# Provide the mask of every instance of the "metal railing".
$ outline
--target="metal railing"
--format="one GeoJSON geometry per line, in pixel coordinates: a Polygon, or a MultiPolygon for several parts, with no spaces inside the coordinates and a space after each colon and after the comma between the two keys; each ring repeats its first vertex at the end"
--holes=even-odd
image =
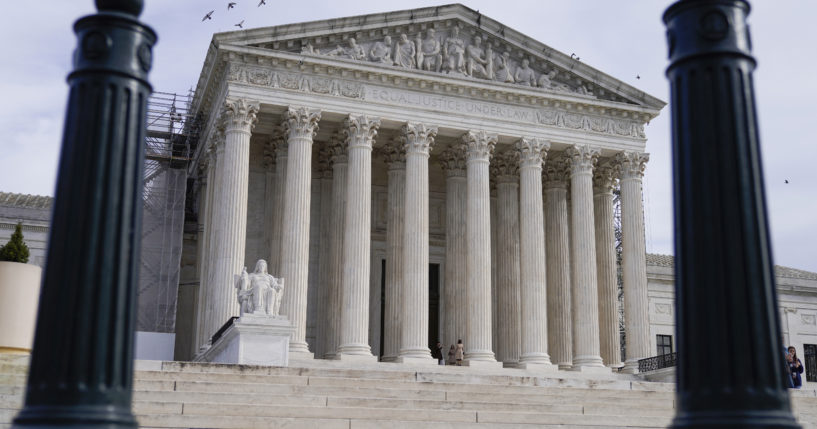
{"type": "Polygon", "coordinates": [[[638,360],[638,369],[639,373],[653,371],[665,368],[676,366],[677,362],[677,352],[673,352],[671,353],[638,360]]]}

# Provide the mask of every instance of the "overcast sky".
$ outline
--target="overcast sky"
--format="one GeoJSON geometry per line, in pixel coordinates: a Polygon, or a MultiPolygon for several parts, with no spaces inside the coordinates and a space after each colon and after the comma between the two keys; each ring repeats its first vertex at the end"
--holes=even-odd
{"type": "MultiPolygon", "coordinates": [[[[759,62],[755,77],[767,199],[775,263],[817,272],[817,147],[814,136],[817,125],[817,79],[815,75],[817,40],[813,19],[817,14],[817,2],[812,0],[754,1],[750,22],[755,55],[759,62]]],[[[53,195],[67,88],[64,78],[70,69],[70,56],[76,42],[70,26],[77,17],[94,12],[92,0],[33,2],[17,1],[4,5],[6,18],[0,32],[6,42],[0,62],[0,92],[5,100],[0,106],[0,191],[53,195]]],[[[668,102],[667,62],[662,14],[670,1],[643,0],[613,1],[587,0],[474,0],[463,4],[565,53],[577,53],[585,63],[668,102]]],[[[257,1],[238,1],[234,10],[226,11],[227,1],[199,0],[147,0],[142,19],[159,33],[150,80],[157,91],[184,93],[197,82],[211,35],[216,32],[235,30],[234,24],[244,20],[244,29],[444,4],[430,1],[401,2],[392,0],[368,1],[266,0],[267,4],[257,8],[257,1]],[[200,22],[208,11],[215,10],[211,21],[200,22]]],[[[648,252],[672,254],[672,214],[669,106],[646,127],[650,157],[645,178],[646,237],[648,252]]]]}

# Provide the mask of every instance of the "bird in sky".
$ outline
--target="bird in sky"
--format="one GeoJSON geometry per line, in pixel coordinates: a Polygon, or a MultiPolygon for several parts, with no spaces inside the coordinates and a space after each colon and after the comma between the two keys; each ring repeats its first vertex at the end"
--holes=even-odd
{"type": "Polygon", "coordinates": [[[636,79],[640,79],[640,75],[638,75],[637,74],[636,79]]]}
{"type": "Polygon", "coordinates": [[[575,58],[576,57],[575,53],[571,53],[571,58],[575,58]]]}
{"type": "Polygon", "coordinates": [[[244,21],[243,19],[242,21],[234,25],[235,26],[236,26],[243,29],[243,25],[244,21]]]}
{"type": "Polygon", "coordinates": [[[788,184],[789,182],[786,178],[784,181],[785,184],[788,184]]]}
{"type": "Polygon", "coordinates": [[[203,22],[206,20],[210,20],[212,19],[212,15],[214,12],[214,10],[212,10],[206,14],[202,19],[202,23],[203,22]]]}
{"type": "Polygon", "coordinates": [[[266,1],[264,0],[260,0],[259,4],[258,2],[258,7],[259,7],[266,4],[266,1]]]}
{"type": "Polygon", "coordinates": [[[227,6],[227,10],[229,11],[231,9],[235,7],[236,3],[237,2],[229,2],[227,6]]]}

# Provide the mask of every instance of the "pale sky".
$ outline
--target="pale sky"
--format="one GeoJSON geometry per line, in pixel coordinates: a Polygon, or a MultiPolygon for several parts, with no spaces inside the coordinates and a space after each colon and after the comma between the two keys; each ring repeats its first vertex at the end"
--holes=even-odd
{"type": "MultiPolygon", "coordinates": [[[[755,79],[767,199],[775,264],[817,272],[817,147],[813,125],[817,125],[817,82],[815,76],[817,37],[812,19],[817,15],[817,2],[811,0],[757,1],[749,18],[755,58],[759,61],[755,79]]],[[[36,2],[15,1],[7,3],[0,33],[6,42],[0,62],[0,93],[5,97],[0,109],[0,191],[48,195],[53,195],[67,92],[65,78],[70,69],[70,56],[77,42],[70,27],[76,18],[94,12],[92,0],[36,2]]],[[[569,55],[575,52],[583,62],[665,101],[669,101],[665,33],[661,17],[670,1],[644,0],[612,1],[590,0],[474,0],[462,4],[569,55]]],[[[238,29],[233,25],[244,20],[244,29],[445,4],[431,1],[398,2],[391,1],[266,0],[266,6],[257,7],[257,1],[238,0],[235,9],[226,11],[227,0],[147,0],[141,19],[159,33],[150,80],[156,91],[183,93],[196,84],[212,33],[238,29]],[[211,21],[200,22],[208,11],[215,10],[211,21]]],[[[644,182],[647,250],[656,253],[672,254],[672,209],[669,117],[671,105],[646,127],[650,158],[644,182]]]]}

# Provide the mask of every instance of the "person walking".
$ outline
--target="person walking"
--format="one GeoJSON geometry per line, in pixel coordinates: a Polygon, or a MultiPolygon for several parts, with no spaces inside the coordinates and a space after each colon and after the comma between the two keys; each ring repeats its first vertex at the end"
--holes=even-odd
{"type": "Polygon", "coordinates": [[[457,344],[456,346],[455,355],[456,365],[458,366],[462,366],[462,362],[464,357],[464,346],[461,339],[459,339],[457,344]]]}
{"type": "Polygon", "coordinates": [[[789,345],[788,350],[787,358],[786,357],[794,387],[795,389],[799,389],[802,385],[801,373],[802,374],[804,370],[801,362],[797,356],[795,347],[789,345]]]}
{"type": "Polygon", "coordinates": [[[431,354],[433,358],[437,359],[438,363],[438,365],[445,365],[445,363],[442,352],[442,348],[443,348],[442,344],[438,341],[437,341],[435,346],[432,349],[431,354]]]}

